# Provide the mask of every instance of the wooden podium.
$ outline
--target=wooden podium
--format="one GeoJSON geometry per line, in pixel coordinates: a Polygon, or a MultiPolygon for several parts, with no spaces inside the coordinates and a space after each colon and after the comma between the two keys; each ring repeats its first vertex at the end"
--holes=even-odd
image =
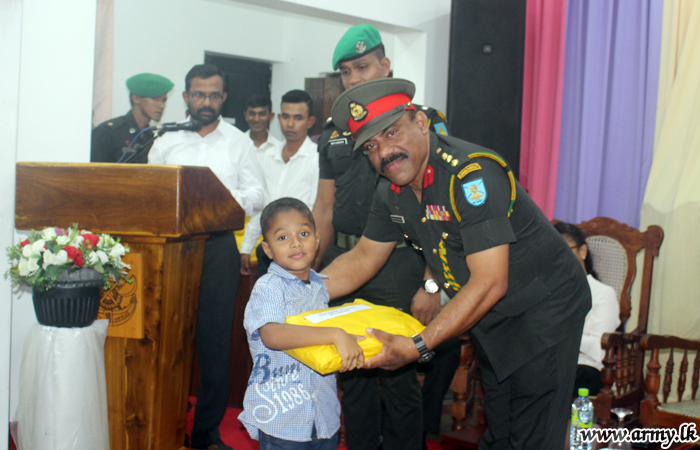
{"type": "Polygon", "coordinates": [[[211,170],[203,167],[102,164],[17,163],[15,227],[20,230],[39,229],[49,226],[66,227],[76,223],[82,228],[98,233],[108,233],[120,238],[140,260],[139,297],[142,338],[107,337],[105,351],[110,437],[110,449],[115,450],[175,450],[182,447],[185,433],[188,395],[194,346],[197,305],[205,241],[209,234],[240,229],[244,227],[244,212],[211,170]]]}

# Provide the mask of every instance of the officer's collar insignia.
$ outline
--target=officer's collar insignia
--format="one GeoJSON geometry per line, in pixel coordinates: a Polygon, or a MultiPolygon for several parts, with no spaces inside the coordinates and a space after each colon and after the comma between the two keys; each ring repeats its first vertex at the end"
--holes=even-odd
{"type": "Polygon", "coordinates": [[[451,221],[451,217],[449,212],[445,206],[437,205],[426,205],[426,216],[428,220],[445,221],[451,221]]]}
{"type": "Polygon", "coordinates": [[[477,163],[472,163],[465,167],[459,172],[458,177],[459,179],[463,179],[464,177],[470,173],[481,169],[481,166],[477,163]]]}
{"type": "Polygon", "coordinates": [[[356,44],[355,49],[358,54],[362,54],[366,51],[367,47],[365,41],[358,41],[356,44]]]}
{"type": "Polygon", "coordinates": [[[400,194],[401,192],[401,187],[396,185],[393,182],[391,185],[391,190],[397,194],[400,194]]]}
{"type": "Polygon", "coordinates": [[[334,130],[330,137],[330,139],[334,139],[339,137],[339,135],[338,130],[334,130]]]}
{"type": "Polygon", "coordinates": [[[484,204],[486,200],[487,196],[487,192],[482,178],[478,178],[478,179],[468,182],[462,185],[465,196],[467,200],[471,205],[476,206],[480,206],[484,204]]]}
{"type": "Polygon", "coordinates": [[[363,120],[367,116],[368,112],[364,106],[356,102],[350,102],[349,106],[351,115],[354,121],[358,122],[363,120]]]}
{"type": "Polygon", "coordinates": [[[453,159],[451,163],[452,166],[455,167],[459,164],[459,161],[457,159],[453,159]]]}
{"type": "Polygon", "coordinates": [[[390,215],[391,221],[395,223],[406,223],[404,217],[400,215],[390,215]]]}
{"type": "Polygon", "coordinates": [[[432,184],[433,184],[434,178],[434,170],[431,165],[428,165],[424,173],[423,182],[423,188],[426,188],[432,184]]]}
{"type": "Polygon", "coordinates": [[[350,136],[352,133],[349,131],[344,131],[343,134],[343,136],[350,136]]]}

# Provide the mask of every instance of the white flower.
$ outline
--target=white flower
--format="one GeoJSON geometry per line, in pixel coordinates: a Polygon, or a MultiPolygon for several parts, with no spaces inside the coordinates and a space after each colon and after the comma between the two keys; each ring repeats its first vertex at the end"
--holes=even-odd
{"type": "Polygon", "coordinates": [[[44,253],[44,259],[43,268],[46,269],[50,265],[62,265],[68,262],[68,256],[66,250],[61,250],[55,254],[47,250],[44,253]]]}
{"type": "Polygon", "coordinates": [[[108,262],[109,258],[107,254],[103,251],[101,250],[99,250],[95,252],[101,263],[104,264],[108,262]]]}
{"type": "Polygon", "coordinates": [[[30,273],[34,272],[39,269],[38,261],[38,257],[31,257],[28,261],[27,265],[27,269],[30,273]]]}
{"type": "Polygon", "coordinates": [[[114,247],[110,250],[109,255],[110,257],[117,258],[123,256],[125,253],[125,249],[122,244],[118,243],[114,245],[114,247]]]}
{"type": "Polygon", "coordinates": [[[95,252],[94,251],[90,251],[88,257],[88,261],[90,265],[94,265],[98,263],[99,262],[99,258],[95,252]]]}
{"type": "Polygon", "coordinates": [[[28,260],[24,258],[20,258],[18,265],[19,276],[26,276],[29,274],[28,264],[28,260]]]}
{"type": "Polygon", "coordinates": [[[84,237],[80,235],[79,235],[75,237],[75,238],[71,243],[70,245],[75,247],[78,248],[84,241],[84,237]]]}
{"type": "Polygon", "coordinates": [[[55,238],[57,236],[55,228],[45,228],[41,233],[44,240],[51,240],[55,238]]]}
{"type": "Polygon", "coordinates": [[[25,245],[22,250],[22,255],[29,259],[32,256],[37,255],[44,251],[45,242],[42,238],[33,243],[25,245]]]}
{"type": "Polygon", "coordinates": [[[70,242],[70,238],[69,236],[61,235],[62,236],[57,236],[56,239],[57,244],[64,246],[68,244],[70,242]]]}

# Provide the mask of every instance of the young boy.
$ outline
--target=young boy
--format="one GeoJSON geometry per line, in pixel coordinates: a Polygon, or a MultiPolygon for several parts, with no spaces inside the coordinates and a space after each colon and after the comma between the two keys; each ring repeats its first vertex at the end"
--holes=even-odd
{"type": "Polygon", "coordinates": [[[267,273],[256,282],[245,312],[244,324],[254,365],[244,399],[244,410],[239,419],[245,426],[252,438],[259,440],[261,449],[297,449],[336,450],[340,423],[340,406],[337,396],[335,374],[321,375],[286,354],[282,350],[322,344],[334,344],[343,360],[341,372],[361,367],[364,361],[363,353],[357,342],[365,337],[348,334],[340,328],[303,326],[284,324],[286,317],[300,314],[309,310],[320,309],[328,307],[329,295],[321,276],[311,269],[319,244],[312,213],[302,201],[291,198],[281,198],[265,206],[260,219],[263,237],[262,248],[273,261],[267,273]]]}

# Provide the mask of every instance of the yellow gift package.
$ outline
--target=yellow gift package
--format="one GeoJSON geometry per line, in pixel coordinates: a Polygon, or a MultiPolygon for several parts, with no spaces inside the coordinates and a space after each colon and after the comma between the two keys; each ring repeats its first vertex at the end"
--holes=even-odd
{"type": "MultiPolygon", "coordinates": [[[[391,307],[377,305],[357,298],[354,302],[331,308],[307,311],[300,315],[287,317],[285,322],[289,324],[322,327],[334,327],[341,328],[350,334],[365,335],[368,327],[382,330],[392,334],[411,336],[422,331],[425,327],[416,319],[408,314],[391,307]]],[[[340,369],[342,362],[339,354],[334,345],[317,345],[284,351],[289,355],[323,375],[331,373],[340,369]]],[[[366,360],[380,353],[383,344],[375,338],[368,336],[363,340],[358,342],[363,351],[366,360]]]]}

